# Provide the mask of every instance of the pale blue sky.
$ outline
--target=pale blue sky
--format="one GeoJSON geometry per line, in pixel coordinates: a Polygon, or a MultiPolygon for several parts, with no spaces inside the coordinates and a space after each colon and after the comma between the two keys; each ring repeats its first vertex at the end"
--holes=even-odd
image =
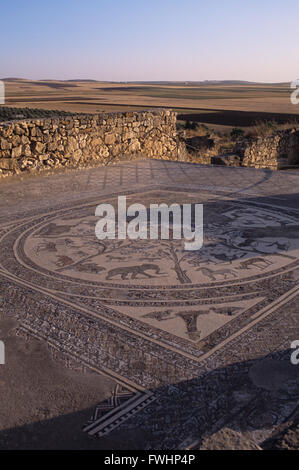
{"type": "Polygon", "coordinates": [[[38,79],[62,79],[87,78],[112,81],[155,80],[194,80],[233,79],[274,82],[296,80],[299,76],[298,56],[299,44],[299,0],[148,0],[46,0],[0,0],[0,77],[20,77],[38,79]]]}

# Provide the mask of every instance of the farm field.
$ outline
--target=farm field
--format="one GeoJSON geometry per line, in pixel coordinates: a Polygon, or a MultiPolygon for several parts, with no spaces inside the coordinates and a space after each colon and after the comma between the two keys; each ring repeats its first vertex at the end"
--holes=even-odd
{"type": "Polygon", "coordinates": [[[6,91],[6,102],[4,106],[18,108],[37,108],[47,110],[53,110],[66,111],[74,113],[94,113],[118,111],[126,111],[160,107],[173,109],[179,113],[178,119],[184,120],[188,119],[204,123],[215,128],[248,127],[261,120],[274,120],[280,123],[292,121],[299,118],[299,106],[292,105],[290,101],[291,88],[289,83],[267,84],[224,82],[194,82],[116,83],[72,80],[68,81],[36,81],[21,79],[4,79],[6,91]]]}

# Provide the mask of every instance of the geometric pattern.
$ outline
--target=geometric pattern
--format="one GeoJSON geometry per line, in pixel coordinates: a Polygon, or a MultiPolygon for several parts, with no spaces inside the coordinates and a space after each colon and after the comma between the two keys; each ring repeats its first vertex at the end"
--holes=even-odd
{"type": "MultiPolygon", "coordinates": [[[[209,191],[201,190],[200,199],[204,206],[204,247],[198,252],[184,252],[181,241],[163,240],[108,240],[105,244],[96,239],[94,234],[95,220],[93,213],[96,205],[95,201],[57,210],[27,219],[13,227],[8,226],[1,240],[2,250],[0,257],[4,276],[11,276],[17,281],[47,295],[49,300],[53,297],[56,302],[73,306],[87,315],[115,323],[136,335],[146,338],[168,351],[172,351],[196,361],[212,351],[233,335],[245,328],[271,304],[287,293],[294,285],[294,276],[299,265],[299,219],[297,210],[291,209],[281,211],[262,203],[243,200],[239,202],[214,190],[212,196],[209,191]],[[150,270],[131,276],[132,271],[145,266],[150,270]],[[111,279],[110,273],[121,272],[111,279]],[[6,254],[13,253],[13,257],[6,254]]],[[[172,191],[163,189],[131,193],[131,198],[146,204],[150,201],[198,202],[198,192],[172,191]]],[[[105,197],[104,202],[113,198],[111,194],[105,197]]],[[[188,367],[192,374],[192,361],[188,367]]]]}
{"type": "Polygon", "coordinates": [[[100,437],[108,433],[148,405],[155,400],[155,395],[150,392],[138,392],[134,393],[127,390],[119,384],[117,384],[111,397],[97,406],[93,415],[86,425],[83,427],[83,431],[94,436],[100,437]]]}
{"type": "Polygon", "coordinates": [[[23,330],[48,342],[53,348],[78,360],[85,366],[111,375],[123,388],[117,387],[110,400],[99,404],[83,431],[99,436],[109,434],[113,440],[113,431],[140,430],[151,436],[150,448],[186,448],[207,434],[228,425],[237,430],[245,430],[260,443],[278,426],[295,413],[298,405],[298,388],[293,380],[279,379],[279,387],[273,390],[250,378],[261,362],[266,361],[264,367],[271,379],[272,361],[289,363],[291,341],[298,339],[299,249],[298,173],[220,167],[214,168],[182,163],[148,160],[95,169],[64,175],[32,179],[16,193],[14,185],[3,185],[0,222],[0,256],[1,306],[18,317],[23,330]],[[185,256],[179,245],[171,241],[155,245],[125,244],[98,247],[90,237],[94,230],[94,209],[100,202],[112,202],[118,194],[127,195],[129,202],[156,202],[203,203],[206,240],[198,256],[185,256]]]}

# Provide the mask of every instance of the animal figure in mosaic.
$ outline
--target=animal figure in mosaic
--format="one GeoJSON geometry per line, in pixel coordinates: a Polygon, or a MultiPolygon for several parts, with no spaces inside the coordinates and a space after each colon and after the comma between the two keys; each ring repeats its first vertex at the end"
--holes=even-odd
{"type": "Polygon", "coordinates": [[[109,280],[114,277],[120,275],[121,279],[123,280],[128,279],[129,274],[131,279],[135,279],[139,275],[143,275],[147,277],[148,278],[150,278],[157,277],[147,273],[146,271],[154,271],[156,275],[162,274],[158,265],[154,264],[141,264],[143,265],[133,266],[128,266],[115,268],[109,271],[106,277],[106,280],[109,280]]]}
{"type": "Polygon", "coordinates": [[[239,313],[243,309],[240,307],[234,307],[228,306],[226,307],[213,307],[211,310],[211,312],[215,312],[214,313],[223,315],[228,316],[233,316],[239,313]]]}
{"type": "Polygon", "coordinates": [[[58,255],[58,261],[57,259],[56,265],[61,268],[61,267],[65,267],[72,264],[73,262],[72,258],[69,257],[64,255],[60,255],[59,257],[58,255]]]}
{"type": "Polygon", "coordinates": [[[206,277],[213,281],[216,281],[219,276],[225,279],[232,277],[236,278],[237,274],[231,269],[223,268],[225,269],[213,270],[206,267],[201,267],[203,268],[198,268],[197,271],[199,271],[206,277]]]}
{"type": "Polygon", "coordinates": [[[257,268],[261,270],[263,270],[267,268],[269,266],[273,264],[272,261],[269,260],[265,258],[259,257],[255,257],[257,258],[253,258],[242,261],[240,263],[239,269],[244,269],[248,270],[251,268],[257,268]]]}
{"type": "Polygon", "coordinates": [[[43,251],[46,251],[52,253],[57,252],[56,243],[54,242],[44,242],[37,246],[36,252],[37,254],[43,251]]]}
{"type": "Polygon", "coordinates": [[[79,264],[75,266],[71,267],[71,269],[81,272],[83,272],[93,274],[97,274],[100,272],[105,270],[105,268],[96,264],[97,263],[87,263],[83,264],[79,264]]]}
{"type": "Polygon", "coordinates": [[[170,315],[172,315],[172,310],[170,309],[167,310],[154,312],[150,312],[142,316],[145,318],[151,318],[160,321],[167,320],[175,318],[175,317],[170,315]]]}

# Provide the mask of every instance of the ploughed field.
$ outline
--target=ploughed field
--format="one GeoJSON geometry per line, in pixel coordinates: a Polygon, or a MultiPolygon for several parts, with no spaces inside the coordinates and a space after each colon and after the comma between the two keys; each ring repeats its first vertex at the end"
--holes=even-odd
{"type": "MultiPolygon", "coordinates": [[[[45,110],[53,110],[76,113],[92,113],[134,110],[159,107],[175,109],[179,114],[178,118],[184,120],[188,119],[219,127],[248,127],[261,120],[274,120],[280,123],[293,121],[299,118],[299,106],[291,104],[290,97],[292,91],[289,83],[273,84],[259,84],[228,82],[209,82],[203,83],[197,82],[113,83],[105,82],[72,80],[68,81],[53,81],[49,80],[37,81],[18,79],[5,79],[6,97],[5,107],[14,108],[32,108],[45,110]]],[[[39,117],[31,113],[26,111],[26,117],[39,117]]],[[[1,112],[0,120],[8,119],[1,112]]],[[[11,118],[19,117],[16,111],[11,118]]]]}

